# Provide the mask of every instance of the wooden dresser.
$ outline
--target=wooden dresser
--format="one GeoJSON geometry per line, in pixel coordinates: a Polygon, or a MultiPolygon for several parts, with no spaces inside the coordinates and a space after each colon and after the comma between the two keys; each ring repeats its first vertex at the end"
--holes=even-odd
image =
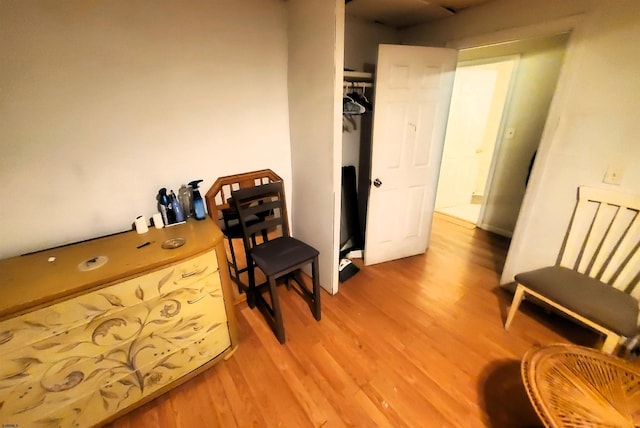
{"type": "Polygon", "coordinates": [[[237,339],[230,285],[221,231],[208,219],[162,229],[151,229],[145,235],[129,232],[0,261],[0,422],[17,426],[46,426],[84,427],[102,424],[152,399],[203,371],[235,350],[237,339]],[[171,244],[169,249],[161,248],[164,242],[171,244]],[[184,245],[175,247],[184,238],[184,245]]]}

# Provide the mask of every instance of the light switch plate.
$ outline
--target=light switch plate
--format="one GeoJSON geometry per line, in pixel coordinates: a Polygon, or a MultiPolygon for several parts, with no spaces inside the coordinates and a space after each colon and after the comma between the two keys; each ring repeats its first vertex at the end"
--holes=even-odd
{"type": "Polygon", "coordinates": [[[620,185],[621,183],[623,173],[622,168],[618,165],[610,164],[607,169],[604,176],[603,181],[604,183],[609,184],[616,185],[620,185]]]}

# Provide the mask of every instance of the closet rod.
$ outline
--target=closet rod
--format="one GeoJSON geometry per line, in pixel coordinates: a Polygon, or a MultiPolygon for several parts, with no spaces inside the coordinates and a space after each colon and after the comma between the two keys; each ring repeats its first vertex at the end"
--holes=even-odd
{"type": "Polygon", "coordinates": [[[360,82],[344,81],[343,83],[343,87],[352,87],[369,88],[373,87],[373,84],[368,82],[360,82]]]}

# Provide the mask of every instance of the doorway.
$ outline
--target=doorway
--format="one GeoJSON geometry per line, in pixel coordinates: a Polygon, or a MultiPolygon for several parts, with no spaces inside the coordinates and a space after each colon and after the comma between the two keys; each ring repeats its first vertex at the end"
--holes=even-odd
{"type": "MultiPolygon", "coordinates": [[[[502,88],[502,96],[497,98],[502,104],[502,113],[494,116],[500,119],[494,122],[493,129],[498,128],[493,155],[487,155],[491,160],[471,173],[465,168],[461,168],[460,177],[476,177],[482,168],[490,170],[485,181],[474,182],[474,189],[469,197],[475,202],[480,200],[478,227],[507,237],[512,236],[524,195],[531,163],[540,141],[563,61],[565,49],[570,33],[556,35],[463,49],[459,51],[458,62],[463,73],[466,66],[486,64],[493,62],[505,62],[510,72],[502,72],[509,76],[506,94],[502,88]]],[[[438,180],[437,172],[430,182],[435,193],[438,180]]],[[[468,114],[471,118],[479,116],[478,109],[472,109],[468,114]]],[[[431,157],[437,160],[440,169],[440,153],[433,152],[431,157]]],[[[389,181],[385,175],[379,184],[387,188],[389,181]]],[[[386,224],[397,222],[399,218],[388,216],[386,224]]],[[[372,153],[360,147],[360,153],[372,153]]],[[[359,172],[365,170],[361,162],[359,172]]],[[[493,85],[494,89],[499,85],[496,80],[493,85]]],[[[447,133],[456,131],[452,126],[447,133]]],[[[443,121],[442,130],[446,123],[446,116],[443,121]]],[[[364,239],[366,248],[369,239],[364,239]]],[[[366,223],[366,229],[373,225],[366,223]]],[[[367,178],[374,179],[369,173],[367,178]]],[[[429,221],[428,230],[432,229],[429,221]]]]}
{"type": "Polygon", "coordinates": [[[477,61],[458,62],[457,66],[448,121],[438,185],[435,210],[439,212],[474,224],[478,223],[496,145],[500,131],[503,112],[507,107],[510,84],[519,56],[511,56],[477,61]]]}
{"type": "Polygon", "coordinates": [[[569,32],[555,35],[461,50],[459,56],[436,199],[436,210],[474,224],[483,229],[510,238],[513,234],[526,188],[528,178],[543,131],[562,65],[569,32]]]}

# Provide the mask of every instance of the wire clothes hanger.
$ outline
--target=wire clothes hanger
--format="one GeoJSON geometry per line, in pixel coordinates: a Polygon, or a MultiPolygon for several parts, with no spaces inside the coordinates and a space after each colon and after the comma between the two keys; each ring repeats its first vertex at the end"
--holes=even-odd
{"type": "Polygon", "coordinates": [[[351,92],[347,94],[353,101],[365,107],[367,111],[373,111],[373,106],[366,97],[365,92],[365,86],[360,87],[355,85],[355,83],[352,83],[352,88],[351,92]],[[357,87],[361,88],[361,94],[356,89],[357,87]]]}
{"type": "Polygon", "coordinates": [[[343,114],[347,114],[351,115],[358,114],[362,114],[366,112],[366,107],[360,104],[356,101],[349,95],[345,95],[343,98],[343,114]]]}
{"type": "MultiPolygon", "coordinates": [[[[343,96],[343,114],[350,115],[357,115],[362,114],[369,110],[363,102],[363,97],[355,91],[355,85],[351,83],[352,88],[350,93],[343,96]]],[[[346,92],[350,92],[348,86],[346,92]]],[[[365,101],[368,105],[368,101],[365,101]]]]}

